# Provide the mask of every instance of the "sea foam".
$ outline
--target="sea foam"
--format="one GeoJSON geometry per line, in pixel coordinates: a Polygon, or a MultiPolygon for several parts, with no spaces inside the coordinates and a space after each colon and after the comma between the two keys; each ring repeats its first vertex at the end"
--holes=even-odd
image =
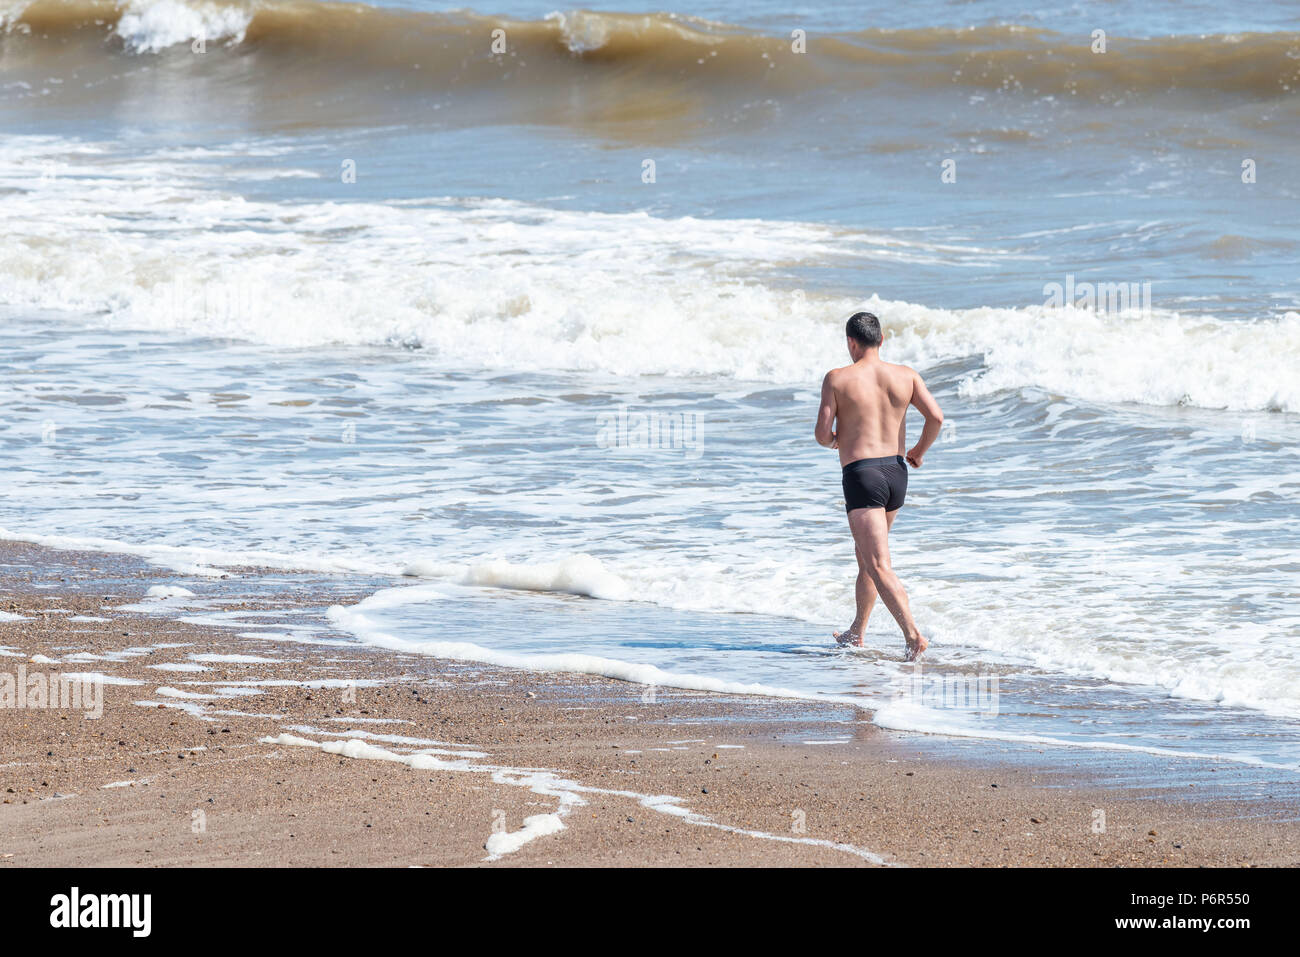
{"type": "Polygon", "coordinates": [[[924,368],[965,356],[981,361],[961,387],[972,397],[1030,387],[1095,401],[1300,412],[1300,314],[1290,312],[1241,322],[1159,308],[1116,313],[1026,304],[947,309],[872,295],[862,300],[790,287],[787,276],[797,265],[942,262],[979,267],[1015,251],[951,246],[800,222],[657,216],[553,209],[515,201],[433,199],[407,204],[260,202],[204,185],[204,169],[177,158],[147,157],[105,166],[89,144],[69,157],[67,143],[40,137],[10,137],[0,162],[0,184],[16,191],[6,198],[8,239],[0,254],[0,303],[99,314],[108,327],[241,339],[276,346],[387,345],[424,348],[450,363],[488,369],[595,370],[616,375],[718,376],[753,381],[808,383],[842,360],[838,325],[853,308],[868,307],[884,318],[892,359],[924,368]],[[60,174],[43,179],[38,174],[51,154],[59,157],[60,174]]]}

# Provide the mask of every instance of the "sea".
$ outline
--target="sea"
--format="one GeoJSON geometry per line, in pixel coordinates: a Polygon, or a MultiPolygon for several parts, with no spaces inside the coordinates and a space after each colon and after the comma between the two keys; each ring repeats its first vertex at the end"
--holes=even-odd
{"type": "Polygon", "coordinates": [[[814,3],[720,0],[656,9],[639,0],[581,10],[508,0],[473,9],[419,0],[368,5],[296,0],[0,0],[0,538],[142,556],[175,577],[169,614],[217,600],[229,569],[313,573],[323,584],[320,630],[410,653],[523,668],[600,674],[662,688],[848,702],[891,730],[1100,751],[1131,751],[1300,772],[1300,9],[1290,3],[1139,2],[1014,4],[1004,0],[814,3]],[[833,453],[812,440],[821,376],[848,361],[842,323],[859,308],[881,317],[885,359],[918,369],[947,417],[893,529],[892,558],[931,649],[915,669],[885,608],[876,608],[859,650],[830,639],[852,619],[855,565],[833,453]],[[374,593],[332,602],[364,579],[374,593]]]}

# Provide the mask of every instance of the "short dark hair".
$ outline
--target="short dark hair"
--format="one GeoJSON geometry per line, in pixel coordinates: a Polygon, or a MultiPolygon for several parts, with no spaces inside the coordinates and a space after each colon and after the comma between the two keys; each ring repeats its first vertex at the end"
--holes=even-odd
{"type": "Polygon", "coordinates": [[[880,346],[883,340],[883,336],[878,318],[874,314],[867,312],[858,312],[851,316],[846,323],[846,336],[856,341],[865,348],[871,348],[880,346]]]}

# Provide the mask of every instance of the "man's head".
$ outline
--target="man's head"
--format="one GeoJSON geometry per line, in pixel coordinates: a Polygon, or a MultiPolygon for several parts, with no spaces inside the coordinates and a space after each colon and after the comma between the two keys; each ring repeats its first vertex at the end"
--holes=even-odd
{"type": "Polygon", "coordinates": [[[851,316],[846,323],[846,333],[850,355],[855,361],[869,350],[879,347],[883,341],[883,335],[878,318],[874,314],[867,312],[858,312],[851,316]]]}

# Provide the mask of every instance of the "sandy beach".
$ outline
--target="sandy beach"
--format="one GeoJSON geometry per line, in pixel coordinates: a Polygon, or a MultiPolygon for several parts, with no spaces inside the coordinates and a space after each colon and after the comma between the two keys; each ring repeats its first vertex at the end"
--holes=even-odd
{"type": "Polygon", "coordinates": [[[104,674],[102,718],[51,708],[4,709],[0,716],[0,864],[8,866],[96,865],[603,866],[1296,866],[1300,861],[1296,787],[1274,780],[1266,789],[1214,785],[1206,767],[1153,774],[1150,759],[1112,755],[1085,764],[1057,752],[999,749],[879,730],[852,707],[741,696],[704,695],[581,676],[514,671],[393,653],[353,644],[289,642],[273,629],[290,614],[319,607],[310,590],[286,587],[269,600],[252,570],[209,583],[228,609],[265,611],[266,630],[226,628],[122,609],[176,576],[124,557],[3,544],[0,671],[104,674]]]}
{"type": "MultiPolygon", "coordinates": [[[[435,872],[349,875],[342,868],[876,867],[863,917],[983,940],[990,930],[1051,939],[1099,928],[1239,929],[1288,897],[1263,888],[1300,865],[1300,234],[1300,15],[1295,4],[951,2],[608,1],[581,10],[528,0],[479,6],[418,0],[15,0],[0,11],[0,837],[10,911],[53,932],[111,928],[110,902],[135,886],[184,945],[216,923],[247,947],[245,913],[278,915],[287,941],[407,916],[402,905],[474,897],[435,872]],[[234,877],[219,868],[329,868],[298,882],[281,869],[234,877]]],[[[554,880],[536,926],[602,911],[627,924],[644,896],[596,876],[600,896],[554,880]]],[[[799,915],[859,908],[856,886],[799,884],[799,915]]],[[[487,929],[524,924],[510,896],[480,892],[487,929]]]]}

